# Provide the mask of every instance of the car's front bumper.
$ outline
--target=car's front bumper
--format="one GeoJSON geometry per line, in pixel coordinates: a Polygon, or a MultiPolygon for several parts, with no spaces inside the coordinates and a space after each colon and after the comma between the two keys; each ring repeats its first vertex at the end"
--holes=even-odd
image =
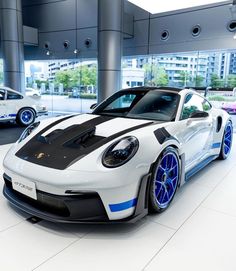
{"type": "Polygon", "coordinates": [[[14,190],[12,186],[11,178],[5,174],[3,176],[5,183],[3,190],[3,194],[10,202],[12,204],[18,208],[34,216],[50,221],[56,222],[79,223],[111,223],[134,222],[143,217],[148,213],[148,203],[149,175],[144,176],[141,181],[138,194],[137,201],[135,205],[135,209],[133,214],[127,218],[115,220],[110,220],[105,209],[99,194],[95,192],[82,192],[75,195],[55,195],[37,190],[37,200],[32,199],[14,190]]]}

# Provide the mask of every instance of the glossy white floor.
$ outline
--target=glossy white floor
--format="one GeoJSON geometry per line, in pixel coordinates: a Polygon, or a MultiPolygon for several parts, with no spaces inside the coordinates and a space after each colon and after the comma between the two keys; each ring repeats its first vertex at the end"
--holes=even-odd
{"type": "MultiPolygon", "coordinates": [[[[32,224],[26,221],[27,215],[12,208],[0,194],[0,271],[24,271],[35,270],[39,271],[80,270],[136,270],[195,271],[206,271],[210,270],[219,271],[236,271],[235,255],[236,247],[236,146],[235,142],[229,160],[213,162],[179,190],[171,207],[163,214],[149,216],[134,225],[99,225],[95,226],[55,224],[43,221],[37,224],[32,224]]],[[[2,145],[0,149],[0,165],[4,155],[10,145],[2,145]]],[[[4,183],[0,181],[0,189],[4,183]]],[[[2,167],[0,172],[2,176],[2,167]]]]}

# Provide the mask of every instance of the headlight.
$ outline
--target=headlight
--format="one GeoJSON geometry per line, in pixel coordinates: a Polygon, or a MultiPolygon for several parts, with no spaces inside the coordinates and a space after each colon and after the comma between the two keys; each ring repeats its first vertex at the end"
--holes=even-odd
{"type": "Polygon", "coordinates": [[[21,135],[18,141],[19,143],[29,136],[35,129],[39,126],[40,122],[36,122],[32,124],[25,129],[21,135]]]}
{"type": "Polygon", "coordinates": [[[136,137],[132,136],[128,136],[121,139],[112,144],[105,152],[102,158],[102,162],[105,167],[114,168],[114,167],[118,167],[124,164],[130,160],[136,153],[138,149],[139,145],[138,139],[136,137]]]}

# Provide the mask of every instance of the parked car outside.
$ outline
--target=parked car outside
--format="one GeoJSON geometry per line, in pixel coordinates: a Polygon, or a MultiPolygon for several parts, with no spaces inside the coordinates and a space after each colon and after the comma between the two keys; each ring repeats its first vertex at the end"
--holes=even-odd
{"type": "Polygon", "coordinates": [[[41,95],[39,91],[39,90],[31,88],[26,88],[25,91],[25,95],[27,96],[40,97],[41,95]]]}
{"type": "Polygon", "coordinates": [[[23,126],[27,126],[33,123],[36,117],[47,113],[47,110],[45,106],[40,103],[40,101],[36,100],[31,97],[26,96],[21,93],[7,87],[0,87],[0,122],[3,122],[15,120],[19,125],[23,126]]]}
{"type": "Polygon", "coordinates": [[[225,103],[222,105],[222,109],[226,111],[230,114],[236,114],[236,102],[232,103],[225,103]]]}

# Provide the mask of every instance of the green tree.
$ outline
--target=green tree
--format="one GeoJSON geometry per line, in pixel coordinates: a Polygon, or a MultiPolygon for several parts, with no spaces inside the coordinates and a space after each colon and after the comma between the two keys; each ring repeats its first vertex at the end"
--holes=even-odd
{"type": "Polygon", "coordinates": [[[152,81],[153,75],[152,65],[148,63],[146,65],[145,63],[143,67],[145,71],[145,73],[144,84],[147,85],[152,85],[152,81]]]}
{"type": "Polygon", "coordinates": [[[227,87],[233,88],[236,87],[236,75],[232,74],[230,74],[229,76],[228,74],[227,81],[227,87]]]}
{"type": "Polygon", "coordinates": [[[202,87],[203,86],[204,78],[204,77],[200,75],[196,75],[195,79],[194,77],[195,87],[202,87]]]}
{"type": "Polygon", "coordinates": [[[77,74],[79,74],[78,78],[79,78],[80,85],[86,86],[90,85],[94,85],[95,86],[97,82],[97,67],[95,66],[87,67],[89,66],[83,66],[81,67],[76,69],[77,74]]]}
{"type": "Polygon", "coordinates": [[[77,85],[79,77],[75,70],[67,70],[65,71],[58,71],[55,76],[55,83],[56,85],[63,84],[64,88],[67,89],[68,89],[76,85],[77,85]]]}
{"type": "Polygon", "coordinates": [[[217,74],[211,74],[210,83],[211,81],[210,85],[212,88],[216,88],[223,87],[224,83],[222,79],[221,80],[217,74]]]}
{"type": "Polygon", "coordinates": [[[84,65],[73,70],[60,71],[56,73],[55,77],[55,81],[56,85],[63,84],[64,88],[67,89],[77,86],[86,86],[91,85],[95,86],[97,82],[97,68],[95,65],[91,66],[84,65]]]}
{"type": "Polygon", "coordinates": [[[167,74],[164,68],[163,67],[159,67],[155,65],[147,64],[146,63],[143,67],[145,71],[145,77],[144,81],[145,85],[160,86],[167,86],[169,82],[169,79],[167,74]]]}
{"type": "Polygon", "coordinates": [[[44,83],[46,88],[49,88],[49,81],[48,80],[44,80],[36,79],[35,82],[36,83],[38,88],[41,88],[42,83],[44,83]]]}
{"type": "Polygon", "coordinates": [[[168,85],[169,81],[169,79],[167,74],[164,68],[160,67],[158,67],[155,74],[154,79],[154,84],[161,87],[166,86],[168,85]]]}
{"type": "Polygon", "coordinates": [[[190,79],[191,78],[189,73],[186,71],[181,71],[180,74],[179,78],[179,82],[182,87],[186,87],[189,83],[190,79]]]}

